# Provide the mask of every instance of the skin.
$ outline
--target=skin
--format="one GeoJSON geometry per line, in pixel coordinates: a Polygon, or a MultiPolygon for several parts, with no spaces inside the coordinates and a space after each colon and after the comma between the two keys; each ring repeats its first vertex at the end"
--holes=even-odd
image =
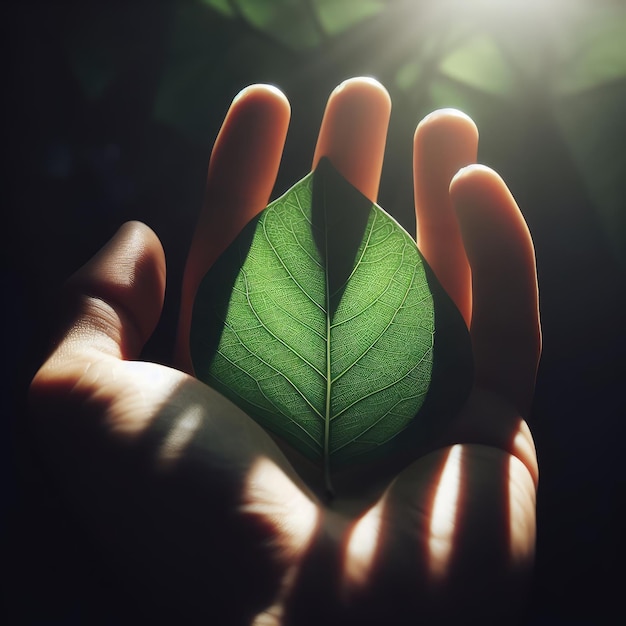
{"type": "MultiPolygon", "coordinates": [[[[208,171],[206,197],[190,249],[183,284],[175,364],[172,368],[137,360],[161,313],[166,275],[164,252],[155,234],[142,223],[127,223],[68,283],[66,295],[69,317],[52,352],[30,387],[30,417],[44,457],[68,501],[118,580],[132,622],[268,625],[313,624],[515,623],[519,619],[534,556],[537,460],[526,418],[530,407],[541,343],[534,252],[527,226],[507,187],[494,171],[475,164],[479,133],[471,120],[457,111],[442,109],[419,123],[414,138],[415,196],[419,247],[469,324],[476,366],[475,385],[465,406],[438,440],[426,443],[402,468],[384,471],[384,480],[370,489],[366,472],[347,506],[339,499],[330,506],[323,502],[296,455],[290,455],[242,411],[191,376],[188,339],[192,302],[203,275],[248,220],[267,205],[276,177],[290,116],[288,100],[274,88],[257,84],[244,90],[233,102],[215,144],[208,171]]],[[[353,79],[340,85],[329,98],[312,164],[326,155],[343,175],[373,201],[377,195],[391,103],[385,88],[372,79],[353,79]]]]}

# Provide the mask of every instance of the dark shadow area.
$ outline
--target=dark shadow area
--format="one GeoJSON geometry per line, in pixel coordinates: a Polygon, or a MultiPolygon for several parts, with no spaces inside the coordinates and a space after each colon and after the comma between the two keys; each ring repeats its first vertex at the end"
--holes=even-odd
{"type": "MultiPolygon", "coordinates": [[[[458,445],[425,457],[402,473],[386,496],[378,521],[372,529],[373,545],[355,576],[359,579],[343,594],[337,592],[345,582],[345,563],[341,555],[331,549],[332,539],[322,533],[318,535],[298,576],[296,588],[289,610],[290,624],[301,626],[324,624],[331,626],[352,626],[387,623],[402,626],[415,624],[416,615],[423,624],[471,623],[492,625],[525,623],[522,618],[528,588],[519,586],[525,581],[524,568],[511,567],[511,529],[508,455],[492,448],[458,445]]],[[[369,540],[361,536],[361,544],[369,544],[369,540]]]]}
{"type": "Polygon", "coordinates": [[[190,337],[190,351],[196,377],[203,381],[208,382],[212,380],[210,370],[221,340],[228,311],[233,287],[248,255],[260,216],[256,216],[248,223],[229,247],[225,250],[205,276],[200,284],[194,303],[190,337]]]}
{"type": "Polygon", "coordinates": [[[263,455],[263,444],[256,449],[251,440],[234,427],[213,418],[201,385],[185,382],[175,387],[146,419],[146,427],[130,437],[113,432],[103,419],[110,407],[107,401],[91,403],[90,420],[76,411],[77,396],[70,400],[55,391],[36,399],[31,408],[38,421],[30,426],[36,442],[31,451],[40,487],[29,495],[43,497],[43,502],[26,501],[26,511],[46,510],[36,521],[32,539],[13,555],[14,568],[4,608],[8,613],[6,624],[40,623],[44,620],[66,618],[69,605],[73,615],[68,623],[119,624],[230,624],[243,626],[273,602],[284,574],[276,559],[275,528],[261,515],[239,513],[246,500],[250,471],[263,455]],[[62,559],[57,567],[58,581],[38,580],[36,558],[62,559]],[[245,463],[223,461],[229,445],[223,441],[231,441],[232,458],[240,454],[245,463]],[[40,583],[49,589],[33,604],[32,595],[40,583]],[[58,595],[57,584],[65,591],[58,595]]]}
{"type": "MultiPolygon", "coordinates": [[[[400,608],[391,618],[395,625],[413,624],[415,614],[426,624],[473,623],[489,625],[525,623],[522,618],[527,589],[518,587],[525,581],[524,568],[511,567],[510,475],[508,455],[494,448],[471,445],[458,445],[426,455],[402,473],[385,498],[375,550],[368,568],[372,584],[358,588],[352,602],[355,614],[348,623],[377,624],[389,619],[389,606],[400,608]]],[[[515,420],[510,420],[508,415],[501,415],[511,424],[510,441],[516,436],[515,420]]]]}
{"type": "Polygon", "coordinates": [[[425,259],[422,260],[429,288],[433,296],[435,330],[433,338],[433,360],[430,386],[423,404],[399,445],[414,449],[420,449],[424,441],[436,440],[439,434],[444,431],[451,418],[456,415],[467,399],[473,384],[474,368],[470,335],[461,314],[454,303],[443,288],[425,259]]]}
{"type": "Polygon", "coordinates": [[[321,158],[313,175],[311,218],[311,229],[321,258],[325,265],[328,299],[326,304],[329,316],[332,320],[340,302],[355,264],[369,218],[372,203],[338,173],[327,158],[321,158]]]}

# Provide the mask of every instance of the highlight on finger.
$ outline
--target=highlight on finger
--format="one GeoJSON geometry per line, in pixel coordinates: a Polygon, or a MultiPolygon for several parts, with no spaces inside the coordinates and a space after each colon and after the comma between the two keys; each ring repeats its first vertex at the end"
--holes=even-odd
{"type": "Polygon", "coordinates": [[[457,213],[467,256],[471,267],[473,288],[473,308],[471,324],[471,333],[475,362],[477,384],[493,391],[508,399],[523,415],[527,415],[532,398],[541,345],[537,279],[533,241],[525,220],[512,195],[498,174],[485,166],[473,165],[461,170],[450,183],[450,194],[457,213]]]}
{"type": "Polygon", "coordinates": [[[460,232],[456,215],[449,196],[449,184],[459,169],[476,161],[478,145],[478,130],[473,121],[465,114],[455,109],[442,109],[432,113],[422,120],[417,127],[414,137],[413,152],[414,190],[418,246],[440,282],[457,306],[468,324],[471,316],[471,275],[460,232]]]}
{"type": "Polygon", "coordinates": [[[319,134],[312,165],[314,170],[320,158],[327,157],[338,171],[354,186],[373,202],[377,199],[391,108],[391,99],[385,88],[374,78],[359,77],[346,80],[331,93],[325,111],[319,134]]]}
{"type": "Polygon", "coordinates": [[[191,244],[183,279],[179,326],[174,359],[178,366],[187,371],[191,371],[188,342],[193,301],[201,280],[218,257],[232,242],[247,223],[267,206],[277,176],[290,118],[290,105],[283,93],[275,87],[268,85],[253,85],[241,91],[233,100],[214,145],[209,163],[205,198],[191,244]]]}

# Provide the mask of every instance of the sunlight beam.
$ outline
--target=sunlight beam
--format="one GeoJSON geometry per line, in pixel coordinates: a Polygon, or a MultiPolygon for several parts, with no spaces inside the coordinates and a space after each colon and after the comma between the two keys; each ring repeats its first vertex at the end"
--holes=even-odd
{"type": "Polygon", "coordinates": [[[178,459],[182,457],[183,452],[197,431],[201,426],[204,414],[204,408],[200,405],[192,405],[185,408],[181,415],[176,420],[163,442],[159,450],[158,457],[160,464],[165,467],[174,464],[178,459]]]}
{"type": "Polygon", "coordinates": [[[368,579],[373,568],[381,526],[384,501],[380,501],[357,521],[350,532],[346,545],[343,577],[345,594],[352,587],[362,587],[368,579]]]}
{"type": "Polygon", "coordinates": [[[428,547],[429,561],[429,573],[435,581],[439,581],[446,576],[452,555],[461,482],[461,470],[462,446],[457,444],[451,448],[446,459],[433,502],[433,506],[429,531],[428,547]]]}

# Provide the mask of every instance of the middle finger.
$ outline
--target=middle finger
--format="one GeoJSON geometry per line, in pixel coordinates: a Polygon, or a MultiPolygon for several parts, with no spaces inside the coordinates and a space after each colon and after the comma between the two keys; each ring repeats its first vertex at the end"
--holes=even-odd
{"type": "Polygon", "coordinates": [[[387,131],[391,108],[391,100],[385,88],[376,80],[369,78],[354,78],[346,81],[337,87],[329,97],[320,130],[313,160],[313,170],[317,165],[321,157],[327,157],[338,171],[355,187],[371,201],[376,202],[383,161],[387,131]]]}

